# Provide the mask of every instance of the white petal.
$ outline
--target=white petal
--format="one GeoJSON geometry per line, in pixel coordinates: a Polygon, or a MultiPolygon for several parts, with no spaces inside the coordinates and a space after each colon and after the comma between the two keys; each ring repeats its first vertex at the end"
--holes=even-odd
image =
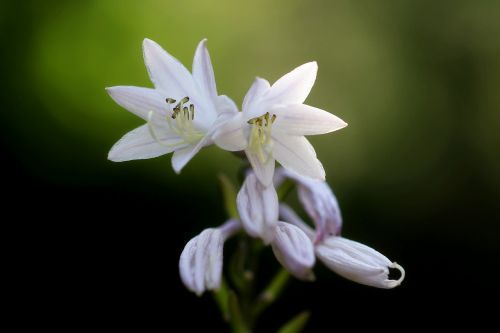
{"type": "Polygon", "coordinates": [[[287,105],[274,108],[269,112],[272,114],[276,114],[277,118],[274,124],[275,128],[279,128],[284,132],[291,135],[312,135],[323,134],[335,131],[348,125],[344,121],[330,113],[314,107],[302,104],[296,104],[294,105],[287,105]]]}
{"type": "Polygon", "coordinates": [[[252,167],[252,168],[260,182],[265,186],[268,186],[272,184],[275,166],[275,160],[272,155],[267,156],[267,158],[264,162],[260,159],[258,155],[254,153],[249,149],[245,149],[245,153],[252,167]]]}
{"type": "Polygon", "coordinates": [[[242,108],[244,114],[247,119],[253,118],[265,113],[266,111],[259,110],[259,101],[266,92],[270,90],[270,85],[268,81],[264,79],[257,77],[254,81],[252,85],[249,90],[245,96],[243,101],[242,108]]]}
{"type": "Polygon", "coordinates": [[[316,247],[316,253],[318,257],[325,265],[338,274],[346,278],[361,284],[375,287],[388,289],[393,288],[401,284],[404,279],[405,275],[404,269],[396,263],[393,263],[387,258],[375,250],[363,244],[340,237],[330,237],[316,247]],[[389,268],[394,268],[400,270],[402,276],[397,280],[390,280],[388,276],[389,274],[389,268]]]}
{"type": "Polygon", "coordinates": [[[305,137],[301,136],[292,136],[281,132],[274,128],[272,135],[274,140],[273,153],[274,158],[284,167],[304,176],[316,179],[325,180],[325,172],[321,163],[317,158],[313,147],[305,137]]]}
{"type": "Polygon", "coordinates": [[[167,94],[167,97],[180,98],[188,96],[192,99],[198,99],[198,96],[193,96],[195,93],[195,87],[193,79],[189,72],[179,61],[164,50],[155,42],[148,39],[144,39],[143,48],[145,63],[149,73],[149,75],[156,88],[167,94]]]}
{"type": "Polygon", "coordinates": [[[194,260],[196,252],[196,246],[198,239],[198,235],[187,243],[184,249],[181,254],[179,264],[179,268],[181,279],[184,285],[190,290],[200,295],[205,289],[199,290],[197,289],[194,278],[194,260]]]}
{"type": "Polygon", "coordinates": [[[274,235],[274,229],[278,219],[278,199],[276,191],[272,185],[267,187],[262,185],[253,173],[249,173],[246,178],[244,183],[237,196],[237,205],[240,218],[243,227],[249,235],[263,239],[265,243],[269,243],[272,239],[274,235]]]}
{"type": "Polygon", "coordinates": [[[182,142],[179,138],[166,134],[159,134],[158,140],[165,145],[160,144],[152,138],[147,125],[142,125],[123,136],[111,149],[108,155],[108,159],[115,162],[130,161],[128,160],[146,159],[156,157],[166,154],[182,146],[182,142]]]}
{"type": "Polygon", "coordinates": [[[196,50],[193,62],[192,73],[194,79],[201,91],[208,100],[212,100],[214,103],[217,96],[217,92],[215,79],[211,61],[210,56],[206,47],[207,40],[203,39],[199,44],[196,50]]]}
{"type": "Polygon", "coordinates": [[[280,221],[277,223],[275,235],[272,245],[273,251],[279,262],[292,274],[296,277],[303,280],[312,280],[314,277],[311,270],[315,262],[315,258],[314,249],[311,241],[303,231],[294,225],[280,221]]]}
{"type": "Polygon", "coordinates": [[[173,168],[176,173],[180,173],[182,169],[200,150],[202,148],[212,143],[209,133],[206,136],[196,143],[175,151],[172,157],[172,164],[173,168]]]}
{"type": "Polygon", "coordinates": [[[226,113],[230,113],[230,114],[238,112],[238,108],[234,101],[232,99],[225,95],[219,95],[221,96],[217,96],[215,104],[216,104],[216,109],[218,114],[226,113]]]}
{"type": "Polygon", "coordinates": [[[157,114],[164,115],[167,109],[167,105],[164,97],[159,92],[154,89],[130,86],[113,86],[105,89],[115,102],[127,110],[140,117],[145,120],[147,120],[149,111],[153,111],[157,114]]]}
{"type": "Polygon", "coordinates": [[[215,129],[212,138],[217,145],[221,148],[225,150],[232,151],[240,151],[246,148],[248,144],[243,128],[244,124],[241,112],[232,114],[228,113],[221,114],[220,118],[223,117],[227,120],[222,120],[220,124],[215,129]]]}
{"type": "Polygon", "coordinates": [[[298,67],[282,77],[274,83],[268,93],[264,97],[265,100],[272,104],[300,104],[304,102],[313,86],[315,81],[318,67],[316,62],[309,62],[298,67]]]}

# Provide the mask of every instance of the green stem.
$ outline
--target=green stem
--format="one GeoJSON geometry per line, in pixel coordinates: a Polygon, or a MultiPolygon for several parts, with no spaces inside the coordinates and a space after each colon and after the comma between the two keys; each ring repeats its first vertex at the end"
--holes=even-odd
{"type": "Polygon", "coordinates": [[[281,268],[280,270],[271,281],[258,298],[254,307],[254,317],[257,317],[265,310],[281,295],[287,284],[290,278],[290,275],[285,269],[281,268]]]}

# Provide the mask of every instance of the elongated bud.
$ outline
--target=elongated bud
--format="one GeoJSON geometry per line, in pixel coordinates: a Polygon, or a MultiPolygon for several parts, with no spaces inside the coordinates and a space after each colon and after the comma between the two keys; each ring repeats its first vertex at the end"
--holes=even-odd
{"type": "Polygon", "coordinates": [[[345,238],[333,236],[326,239],[320,244],[316,246],[316,255],[325,265],[333,271],[342,276],[358,283],[379,288],[389,289],[400,285],[405,276],[405,272],[403,268],[396,263],[391,261],[383,255],[375,250],[365,245],[345,238]],[[399,270],[401,275],[397,280],[389,279],[389,270],[391,268],[399,270]]]}
{"type": "Polygon", "coordinates": [[[188,289],[200,295],[206,290],[217,290],[220,286],[222,274],[223,256],[223,245],[226,239],[230,237],[240,229],[239,223],[235,220],[230,220],[218,228],[205,229],[202,233],[190,240],[186,245],[181,255],[179,263],[180,276],[183,283],[188,289]]]}
{"type": "Polygon", "coordinates": [[[275,229],[275,236],[273,242],[271,243],[274,254],[278,260],[291,274],[300,279],[305,280],[313,280],[314,276],[311,270],[315,263],[315,257],[313,244],[307,235],[299,228],[291,224],[279,221],[275,229]]]}
{"type": "Polygon", "coordinates": [[[267,186],[262,185],[257,178],[254,173],[249,173],[246,178],[244,183],[237,196],[237,205],[240,217],[243,227],[248,234],[254,237],[260,237],[267,245],[271,242],[274,236],[274,231],[278,218],[278,197],[275,189],[273,185],[267,186]]]}
{"type": "Polygon", "coordinates": [[[331,235],[340,235],[342,224],[342,218],[339,206],[336,198],[328,183],[322,180],[313,179],[299,175],[283,168],[279,172],[290,178],[294,179],[298,185],[298,193],[299,199],[303,205],[304,209],[316,225],[316,236],[315,241],[316,243],[331,235]]]}

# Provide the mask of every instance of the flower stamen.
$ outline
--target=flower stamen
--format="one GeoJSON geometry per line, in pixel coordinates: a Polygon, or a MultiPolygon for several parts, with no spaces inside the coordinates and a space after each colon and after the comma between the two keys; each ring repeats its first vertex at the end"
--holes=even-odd
{"type": "Polygon", "coordinates": [[[276,119],[276,114],[271,116],[269,112],[266,112],[264,115],[248,120],[248,124],[252,125],[251,128],[249,143],[249,148],[254,151],[257,155],[260,161],[265,164],[268,160],[270,155],[270,150],[272,143],[272,138],[271,134],[272,130],[272,125],[276,119]]]}
{"type": "MultiPolygon", "coordinates": [[[[166,120],[171,131],[180,137],[184,142],[189,144],[193,143],[197,141],[203,137],[203,133],[202,133],[194,128],[193,123],[195,112],[195,107],[192,103],[188,106],[187,104],[191,99],[187,96],[183,98],[173,107],[172,112],[167,114],[166,120]],[[171,120],[175,120],[175,122],[171,120]]],[[[176,100],[172,98],[166,98],[166,103],[170,105],[176,103],[176,100]]]]}

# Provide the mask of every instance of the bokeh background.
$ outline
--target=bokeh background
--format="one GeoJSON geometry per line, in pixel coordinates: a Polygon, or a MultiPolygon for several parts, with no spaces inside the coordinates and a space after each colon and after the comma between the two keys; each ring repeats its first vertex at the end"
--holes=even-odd
{"type": "MultiPolygon", "coordinates": [[[[177,177],[170,167],[170,157],[116,164],[106,160],[108,150],[123,134],[141,124],[141,120],[116,105],[106,94],[103,87],[118,85],[151,86],[142,59],[141,43],[145,36],[156,41],[190,68],[196,44],[207,37],[219,91],[232,97],[239,105],[255,76],[263,76],[272,82],[298,65],[316,59],[320,73],[307,103],[336,113],[350,124],[340,132],[311,139],[326,169],[328,182],[334,187],[344,213],[344,236],[370,245],[404,266],[408,277],[400,288],[387,291],[368,288],[341,279],[318,264],[316,284],[293,282],[284,299],[276,304],[258,328],[261,332],[273,332],[283,320],[304,309],[313,310],[308,332],[332,331],[342,322],[354,327],[367,324],[388,325],[396,319],[425,326],[432,322],[458,323],[475,318],[471,314],[480,310],[481,322],[490,317],[480,297],[495,298],[498,292],[500,168],[500,1],[348,1],[264,0],[172,1],[150,0],[27,1],[0,1],[2,127],[0,138],[5,208],[16,213],[10,223],[20,227],[22,241],[15,246],[22,255],[22,291],[29,290],[25,303],[38,314],[48,309],[51,314],[38,317],[37,325],[64,325],[69,328],[86,327],[148,327],[152,325],[165,330],[180,324],[186,332],[202,328],[222,332],[226,329],[209,296],[198,298],[184,289],[178,277],[177,261],[185,243],[202,229],[222,223],[225,218],[216,179],[219,172],[234,176],[242,165],[236,157],[212,147],[204,150],[177,177]]],[[[267,270],[276,270],[279,266],[271,261],[267,270]]]]}

